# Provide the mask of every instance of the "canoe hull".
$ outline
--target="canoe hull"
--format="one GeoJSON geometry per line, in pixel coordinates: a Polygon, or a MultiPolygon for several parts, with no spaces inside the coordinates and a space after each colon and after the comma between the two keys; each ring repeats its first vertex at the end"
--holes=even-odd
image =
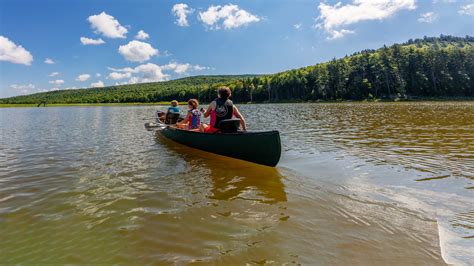
{"type": "Polygon", "coordinates": [[[195,148],[214,153],[255,163],[270,166],[275,166],[279,161],[281,154],[281,143],[278,131],[252,132],[225,134],[210,134],[177,129],[169,126],[158,131],[164,136],[179,143],[195,148]]]}

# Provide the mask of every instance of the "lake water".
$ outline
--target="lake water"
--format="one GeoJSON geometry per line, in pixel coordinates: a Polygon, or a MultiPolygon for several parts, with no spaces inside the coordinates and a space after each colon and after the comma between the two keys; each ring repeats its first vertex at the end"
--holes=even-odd
{"type": "Polygon", "coordinates": [[[282,159],[275,169],[211,154],[185,147],[145,130],[143,124],[151,120],[157,107],[65,107],[0,109],[0,263],[141,263],[254,264],[274,263],[331,265],[336,264],[417,264],[440,265],[447,263],[470,264],[474,259],[474,102],[435,102],[431,103],[361,103],[240,105],[251,130],[278,129],[281,133],[283,149],[282,159]]]}

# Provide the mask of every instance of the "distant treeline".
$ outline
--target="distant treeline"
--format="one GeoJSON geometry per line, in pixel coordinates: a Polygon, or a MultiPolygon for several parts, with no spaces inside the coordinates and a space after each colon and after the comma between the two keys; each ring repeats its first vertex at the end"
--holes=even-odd
{"type": "Polygon", "coordinates": [[[234,102],[267,102],[333,100],[353,100],[418,97],[474,97],[474,37],[467,36],[463,38],[443,35],[439,37],[427,37],[373,50],[366,50],[338,59],[316,65],[269,75],[213,76],[198,76],[163,82],[115,86],[100,88],[57,91],[0,99],[0,103],[37,103],[45,101],[49,103],[109,103],[132,102],[154,102],[175,100],[184,101],[190,98],[197,98],[202,102],[209,102],[216,97],[216,88],[222,85],[227,85],[232,89],[234,102]]]}

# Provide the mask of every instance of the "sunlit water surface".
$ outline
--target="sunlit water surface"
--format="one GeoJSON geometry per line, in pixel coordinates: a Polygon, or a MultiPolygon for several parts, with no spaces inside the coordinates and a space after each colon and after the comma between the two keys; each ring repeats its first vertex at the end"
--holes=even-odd
{"type": "Polygon", "coordinates": [[[179,145],[145,130],[143,124],[151,120],[156,107],[68,107],[0,109],[0,263],[209,263],[226,265],[230,263],[347,264],[467,264],[473,261],[474,235],[474,103],[377,103],[240,105],[251,129],[280,129],[284,152],[278,168],[270,168],[206,153],[179,145]]]}

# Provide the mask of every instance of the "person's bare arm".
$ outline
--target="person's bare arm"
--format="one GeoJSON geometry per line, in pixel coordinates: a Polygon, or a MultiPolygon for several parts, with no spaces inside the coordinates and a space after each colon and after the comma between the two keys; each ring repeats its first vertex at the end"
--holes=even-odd
{"type": "Polygon", "coordinates": [[[216,104],[215,101],[212,101],[209,105],[205,113],[204,112],[204,116],[205,118],[209,117],[210,113],[213,109],[215,109],[216,104]]]}
{"type": "Polygon", "coordinates": [[[181,121],[180,120],[180,124],[185,124],[189,121],[189,117],[192,115],[188,112],[184,119],[181,121]]]}
{"type": "Polygon", "coordinates": [[[242,128],[245,132],[247,130],[246,125],[245,119],[244,118],[236,106],[233,106],[233,113],[235,117],[240,119],[242,128]]]}

